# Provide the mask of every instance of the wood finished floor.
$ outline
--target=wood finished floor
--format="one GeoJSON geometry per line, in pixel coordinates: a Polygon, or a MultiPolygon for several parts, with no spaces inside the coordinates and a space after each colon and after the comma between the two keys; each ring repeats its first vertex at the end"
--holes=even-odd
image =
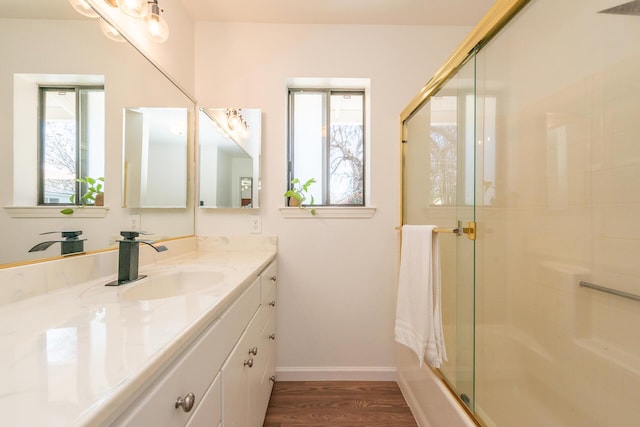
{"type": "Polygon", "coordinates": [[[413,427],[417,425],[396,382],[352,381],[306,382],[275,382],[263,427],[413,427]]]}

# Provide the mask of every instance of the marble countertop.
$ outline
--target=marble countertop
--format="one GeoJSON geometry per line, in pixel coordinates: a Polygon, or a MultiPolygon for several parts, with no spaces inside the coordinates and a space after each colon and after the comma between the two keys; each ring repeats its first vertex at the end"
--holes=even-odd
{"type": "Polygon", "coordinates": [[[103,277],[79,285],[50,292],[0,307],[0,408],[3,426],[52,426],[99,425],[110,422],[150,380],[162,370],[253,281],[275,256],[275,251],[239,251],[183,256],[140,269],[140,274],[148,274],[148,279],[182,268],[190,270],[215,270],[225,274],[221,282],[206,288],[197,289],[188,294],[148,300],[128,300],[123,293],[143,281],[117,287],[103,286],[116,277],[103,277]]]}

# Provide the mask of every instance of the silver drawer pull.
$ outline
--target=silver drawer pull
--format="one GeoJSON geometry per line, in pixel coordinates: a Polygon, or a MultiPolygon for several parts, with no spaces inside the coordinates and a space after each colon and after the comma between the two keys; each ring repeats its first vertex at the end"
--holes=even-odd
{"type": "Polygon", "coordinates": [[[183,411],[186,413],[190,412],[193,408],[195,401],[195,395],[192,393],[188,393],[184,398],[180,397],[178,397],[175,403],[175,407],[176,409],[180,407],[182,407],[183,411]]]}
{"type": "Polygon", "coordinates": [[[256,347],[254,347],[249,350],[249,354],[254,355],[252,356],[256,356],[258,353],[258,348],[256,347]]]}
{"type": "Polygon", "coordinates": [[[274,375],[270,377],[269,380],[274,383],[276,382],[276,376],[274,375]]]}
{"type": "Polygon", "coordinates": [[[249,366],[247,367],[252,368],[254,363],[253,358],[248,359],[250,360],[245,360],[244,362],[244,366],[249,366]]]}
{"type": "Polygon", "coordinates": [[[275,276],[272,276],[268,279],[275,282],[277,281],[277,276],[273,275],[275,276]]]}
{"type": "Polygon", "coordinates": [[[273,333],[267,337],[271,340],[275,340],[276,339],[276,335],[277,334],[273,333]]]}
{"type": "Polygon", "coordinates": [[[270,301],[268,305],[272,307],[275,307],[276,305],[275,299],[274,301],[270,301]]]}

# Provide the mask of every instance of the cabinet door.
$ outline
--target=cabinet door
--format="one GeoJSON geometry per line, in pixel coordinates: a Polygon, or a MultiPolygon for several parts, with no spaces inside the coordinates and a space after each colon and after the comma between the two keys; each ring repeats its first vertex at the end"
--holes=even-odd
{"type": "Polygon", "coordinates": [[[256,358],[259,362],[255,377],[251,377],[250,413],[250,425],[261,425],[265,417],[275,377],[276,359],[276,336],[275,332],[276,320],[276,313],[275,308],[270,308],[267,313],[268,317],[264,325],[260,335],[260,339],[259,352],[256,358]]]}
{"type": "Polygon", "coordinates": [[[261,304],[266,305],[274,299],[276,287],[277,287],[277,261],[273,261],[261,274],[260,276],[262,292],[261,304]]]}
{"type": "Polygon", "coordinates": [[[186,427],[207,427],[218,426],[221,422],[222,418],[221,399],[221,376],[219,373],[203,397],[195,412],[190,419],[186,427]]]}
{"type": "Polygon", "coordinates": [[[249,420],[250,400],[250,392],[252,380],[256,374],[258,367],[257,355],[252,354],[252,350],[258,347],[260,331],[264,321],[260,322],[260,309],[254,318],[223,366],[222,370],[223,388],[223,426],[228,427],[251,427],[252,425],[249,420]]]}

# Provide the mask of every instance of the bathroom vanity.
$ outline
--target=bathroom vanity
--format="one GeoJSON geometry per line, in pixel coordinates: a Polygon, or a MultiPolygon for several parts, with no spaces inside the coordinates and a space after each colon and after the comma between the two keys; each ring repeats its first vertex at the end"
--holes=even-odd
{"type": "MultiPolygon", "coordinates": [[[[118,287],[104,286],[114,274],[79,283],[62,286],[0,306],[0,361],[5,368],[0,374],[0,407],[3,424],[14,426],[57,426],[80,425],[103,426],[262,426],[275,376],[277,260],[275,248],[210,250],[199,245],[196,250],[170,256],[172,242],[168,242],[169,251],[157,254],[141,249],[141,254],[148,259],[140,269],[148,278],[118,287]]],[[[60,270],[50,266],[45,273],[27,273],[48,282],[56,281],[56,275],[94,276],[107,266],[115,265],[113,252],[60,260],[66,266],[60,270]],[[71,266],[86,273],[69,272],[71,266]]],[[[0,270],[0,279],[5,283],[20,272],[0,270]]]]}

